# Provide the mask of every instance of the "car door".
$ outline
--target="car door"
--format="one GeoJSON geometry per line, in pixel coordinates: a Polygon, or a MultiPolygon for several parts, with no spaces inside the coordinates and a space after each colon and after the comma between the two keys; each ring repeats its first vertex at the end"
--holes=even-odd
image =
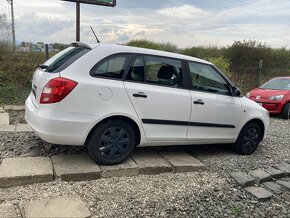
{"type": "Polygon", "coordinates": [[[228,83],[213,66],[194,62],[189,62],[189,70],[193,86],[190,92],[192,100],[192,107],[189,128],[187,138],[189,140],[206,143],[231,142],[235,140],[238,133],[239,122],[240,122],[242,111],[241,102],[239,98],[231,95],[230,86],[228,83]]]}
{"type": "Polygon", "coordinates": [[[191,96],[189,90],[183,89],[182,72],[182,63],[178,60],[168,58],[145,55],[137,55],[134,59],[129,70],[124,84],[129,97],[143,126],[147,140],[156,141],[186,141],[186,137],[187,133],[191,107],[191,96]]]}

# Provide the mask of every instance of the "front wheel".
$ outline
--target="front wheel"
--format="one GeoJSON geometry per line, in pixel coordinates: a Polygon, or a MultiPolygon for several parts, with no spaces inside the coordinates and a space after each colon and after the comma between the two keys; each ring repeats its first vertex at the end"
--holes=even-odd
{"type": "Polygon", "coordinates": [[[244,155],[249,155],[253,153],[257,148],[258,145],[261,140],[262,136],[261,129],[256,123],[247,123],[242,129],[234,146],[237,153],[244,155]]]}
{"type": "Polygon", "coordinates": [[[122,120],[108,120],[97,127],[93,132],[88,142],[88,151],[93,160],[95,160],[98,164],[109,165],[116,164],[120,163],[129,157],[133,150],[136,144],[136,139],[134,130],[130,124],[122,120]]]}
{"type": "Polygon", "coordinates": [[[287,103],[284,107],[282,113],[282,118],[285,119],[289,119],[290,117],[290,103],[287,103]]]}

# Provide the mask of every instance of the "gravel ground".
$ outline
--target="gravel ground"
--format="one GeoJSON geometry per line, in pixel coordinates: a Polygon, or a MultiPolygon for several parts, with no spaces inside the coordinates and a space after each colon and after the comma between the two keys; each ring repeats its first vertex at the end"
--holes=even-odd
{"type": "MultiPolygon", "coordinates": [[[[272,118],[270,130],[268,136],[252,156],[238,156],[231,150],[230,146],[222,145],[190,146],[163,148],[154,148],[158,150],[185,150],[191,153],[205,164],[207,168],[206,172],[177,174],[170,173],[152,176],[139,176],[127,178],[120,178],[104,179],[87,182],[67,182],[55,181],[51,183],[38,184],[22,187],[17,187],[6,189],[0,189],[0,202],[11,202],[16,204],[31,200],[63,195],[78,193],[89,208],[95,217],[137,217],[144,216],[151,217],[155,216],[166,217],[239,217],[290,217],[290,192],[279,195],[266,202],[259,202],[236,185],[229,175],[230,172],[242,170],[246,171],[260,167],[267,167],[274,164],[284,162],[290,163],[290,130],[290,121],[283,120],[278,118],[272,118]]],[[[49,156],[62,153],[66,154],[87,152],[85,148],[53,145],[45,143],[32,133],[0,133],[0,161],[5,157],[26,156],[49,156]]]]}

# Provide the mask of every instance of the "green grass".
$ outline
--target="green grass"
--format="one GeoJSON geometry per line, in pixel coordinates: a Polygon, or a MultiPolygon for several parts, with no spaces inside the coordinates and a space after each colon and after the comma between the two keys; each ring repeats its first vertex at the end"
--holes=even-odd
{"type": "Polygon", "coordinates": [[[0,88],[0,104],[8,104],[23,105],[30,92],[30,87],[26,87],[15,84],[6,84],[5,86],[1,87],[0,88]]]}

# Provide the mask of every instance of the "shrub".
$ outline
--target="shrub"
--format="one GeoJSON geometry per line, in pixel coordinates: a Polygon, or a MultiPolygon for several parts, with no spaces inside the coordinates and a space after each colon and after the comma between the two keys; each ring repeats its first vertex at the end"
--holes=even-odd
{"type": "Polygon", "coordinates": [[[209,58],[209,61],[215,65],[225,74],[229,77],[232,75],[230,69],[231,64],[230,60],[222,56],[221,57],[213,58],[209,58]]]}

